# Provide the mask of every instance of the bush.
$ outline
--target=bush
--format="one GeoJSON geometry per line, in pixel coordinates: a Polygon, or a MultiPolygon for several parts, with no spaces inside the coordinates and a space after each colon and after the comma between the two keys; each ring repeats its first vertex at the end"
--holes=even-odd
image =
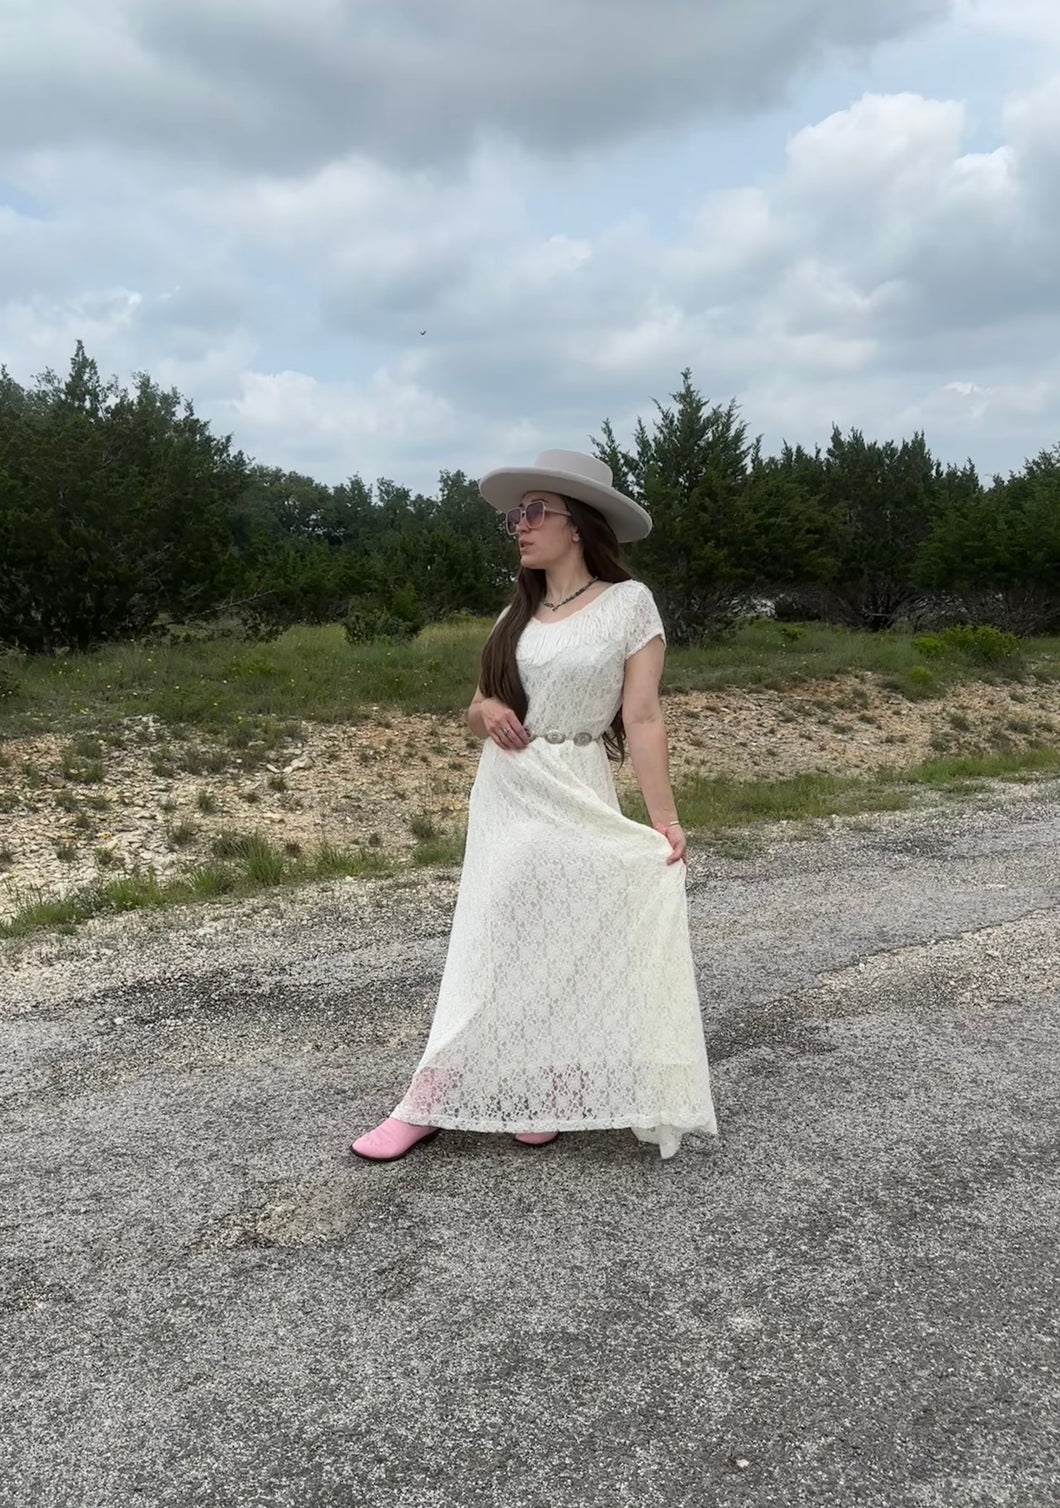
{"type": "Polygon", "coordinates": [[[986,624],[976,626],[964,624],[943,630],[940,637],[971,659],[987,663],[996,663],[1013,658],[1019,654],[1020,646],[1016,635],[986,624]]]}
{"type": "Polygon", "coordinates": [[[656,603],[667,627],[669,642],[675,646],[702,646],[707,643],[718,643],[733,639],[740,626],[740,615],[737,610],[737,596],[727,587],[692,591],[651,584],[656,603]]]}
{"type": "Polygon", "coordinates": [[[344,631],[348,642],[355,644],[381,639],[397,641],[408,641],[414,638],[424,626],[425,619],[414,591],[408,588],[397,589],[386,602],[377,597],[364,598],[352,605],[344,620],[344,631]]]}
{"type": "Polygon", "coordinates": [[[414,638],[418,631],[415,626],[392,614],[356,608],[350,611],[343,624],[347,640],[354,644],[383,639],[406,643],[414,638]]]}
{"type": "Polygon", "coordinates": [[[784,592],[774,598],[773,617],[778,623],[798,621],[823,621],[826,616],[822,606],[820,590],[801,592],[784,592]]]}
{"type": "Polygon", "coordinates": [[[1013,660],[1021,652],[1018,637],[989,625],[961,624],[942,629],[934,635],[920,635],[914,639],[915,648],[927,658],[937,658],[957,654],[976,662],[986,664],[997,664],[1013,660]]]}
{"type": "Polygon", "coordinates": [[[885,678],[884,685],[904,696],[907,700],[916,701],[931,699],[939,694],[940,684],[934,672],[926,666],[914,664],[895,676],[885,678]]]}

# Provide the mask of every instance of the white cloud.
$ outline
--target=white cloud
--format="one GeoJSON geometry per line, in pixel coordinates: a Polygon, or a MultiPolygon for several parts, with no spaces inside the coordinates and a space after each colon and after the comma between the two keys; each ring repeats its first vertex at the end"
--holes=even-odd
{"type": "Polygon", "coordinates": [[[460,160],[482,141],[498,137],[560,158],[656,127],[670,128],[715,112],[753,112],[782,98],[793,79],[839,49],[859,52],[947,15],[951,0],[663,0],[608,0],[605,15],[598,0],[537,0],[533,6],[471,0],[314,0],[294,6],[278,0],[105,0],[87,9],[75,0],[9,0],[0,17],[0,136],[11,153],[84,142],[117,144],[121,149],[297,173],[354,153],[404,165],[460,160]]]}
{"type": "Polygon", "coordinates": [[[437,452],[457,431],[457,417],[451,404],[444,399],[386,371],[376,372],[366,389],[339,383],[323,384],[304,372],[286,371],[271,374],[249,371],[240,374],[240,392],[229,404],[239,433],[259,442],[258,450],[279,430],[286,435],[286,455],[299,454],[317,461],[324,455],[335,461],[351,453],[377,458],[377,464],[397,450],[437,452]]]}
{"type": "MultiPolygon", "coordinates": [[[[238,137],[209,113],[166,150],[192,153],[199,128],[218,143],[217,160],[147,172],[134,153],[35,145],[17,178],[33,208],[0,213],[0,349],[17,375],[64,364],[80,335],[105,372],[141,369],[179,388],[255,457],[336,480],[353,469],[428,486],[442,465],[473,469],[526,456],[548,445],[583,447],[606,413],[621,427],[672,388],[685,364],[712,398],[740,397],[750,426],[768,439],[826,440],[832,420],[895,436],[922,425],[941,452],[1003,465],[1060,437],[1060,287],[1053,253],[1060,214],[1060,86],[1045,80],[998,107],[999,139],[985,149],[961,100],[873,92],[792,133],[778,168],[718,193],[686,191],[679,228],[664,233],[643,206],[644,183],[631,183],[608,225],[589,231],[535,205],[548,181],[530,149],[550,144],[511,104],[525,149],[498,143],[504,105],[496,76],[482,74],[480,95],[454,71],[448,81],[459,117],[429,162],[398,133],[389,163],[377,142],[349,148],[356,131],[333,129],[280,163],[241,169],[238,137]],[[491,130],[462,161],[452,157],[477,121],[491,130]],[[402,152],[424,159],[412,169],[395,160],[402,152]]],[[[110,0],[99,25],[125,27],[124,64],[181,100],[189,79],[234,80],[226,110],[252,118],[257,82],[232,52],[251,12],[239,3],[176,12],[110,0]],[[173,41],[172,69],[153,75],[164,35],[173,41]],[[226,40],[211,63],[202,37],[226,40]]],[[[941,8],[799,2],[789,10],[835,41],[863,22],[873,35],[941,8]]],[[[701,4],[671,0],[654,15],[659,64],[685,111],[719,103],[683,85],[681,49],[701,4]]],[[[285,111],[305,104],[309,64],[337,13],[329,0],[307,0],[287,100],[265,135],[284,129],[285,111]]],[[[620,0],[628,27],[598,55],[599,85],[620,97],[639,5],[620,0]]],[[[744,31],[764,9],[716,6],[710,33],[747,59],[758,56],[744,31]]],[[[258,8],[264,54],[292,32],[291,8],[272,0],[258,8]]],[[[492,6],[476,60],[532,14],[492,6]]],[[[84,65],[79,108],[96,109],[92,72],[103,44],[78,32],[84,65]]],[[[410,4],[378,13],[378,47],[391,46],[394,18],[428,16],[410,4]]],[[[129,83],[96,134],[117,137],[127,124],[129,83]]],[[[630,129],[665,121],[663,105],[636,100],[630,129]]],[[[470,1],[451,8],[454,36],[479,12],[470,1]]],[[[73,68],[77,49],[64,43],[44,68],[73,68]]],[[[574,110],[573,83],[554,80],[561,112],[574,110]]],[[[526,36],[523,62],[530,71],[539,40],[526,36]]],[[[577,3],[566,14],[575,31],[589,12],[577,3]]],[[[335,69],[348,64],[338,25],[335,69]]],[[[145,139],[164,143],[160,115],[145,139]]],[[[591,139],[571,126],[570,149],[591,139]]],[[[432,124],[429,89],[420,126],[432,124]]]]}
{"type": "Polygon", "coordinates": [[[89,350],[119,346],[133,327],[142,302],[141,294],[127,289],[97,289],[62,303],[55,303],[41,299],[28,301],[14,300],[0,306],[0,325],[4,348],[17,350],[20,358],[18,365],[23,368],[27,357],[32,361],[35,371],[49,367],[61,371],[66,367],[76,341],[82,338],[89,350]]]}
{"type": "Polygon", "coordinates": [[[1009,35],[1020,39],[1060,46],[1060,12],[1054,0],[956,0],[954,15],[958,24],[971,31],[978,31],[993,35],[1009,35]]]}

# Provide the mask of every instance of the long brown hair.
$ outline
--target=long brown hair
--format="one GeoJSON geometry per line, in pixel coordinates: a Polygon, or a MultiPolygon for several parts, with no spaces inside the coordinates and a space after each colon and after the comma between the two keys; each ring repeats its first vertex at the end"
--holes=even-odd
{"type": "MultiPolygon", "coordinates": [[[[520,677],[516,656],[516,646],[523,629],[535,614],[546,593],[545,571],[520,565],[507,611],[493,629],[481,653],[479,682],[483,695],[503,701],[523,722],[528,706],[528,699],[520,677]]],[[[612,526],[598,510],[578,500],[561,494],[574,526],[578,531],[586,566],[591,576],[610,583],[632,579],[612,526]]],[[[621,764],[625,756],[625,741],[622,714],[620,708],[602,739],[609,758],[621,764]]]]}

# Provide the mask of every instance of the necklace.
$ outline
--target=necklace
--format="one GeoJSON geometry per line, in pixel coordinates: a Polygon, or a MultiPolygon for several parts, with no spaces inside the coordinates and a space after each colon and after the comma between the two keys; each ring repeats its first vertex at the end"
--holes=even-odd
{"type": "Polygon", "coordinates": [[[600,578],[593,577],[584,586],[561,601],[554,604],[543,600],[542,605],[554,611],[580,595],[600,578]]]}

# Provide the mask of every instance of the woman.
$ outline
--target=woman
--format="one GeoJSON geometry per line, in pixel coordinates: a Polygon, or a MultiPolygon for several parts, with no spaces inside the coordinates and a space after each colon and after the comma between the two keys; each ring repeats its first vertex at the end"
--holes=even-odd
{"type": "Polygon", "coordinates": [[[520,565],[512,600],[497,619],[482,653],[480,682],[467,713],[468,726],[485,741],[470,795],[465,853],[445,967],[426,1049],[404,1097],[386,1120],[351,1145],[356,1155],[391,1162],[446,1128],[512,1133],[523,1144],[542,1145],[564,1131],[626,1127],[670,1158],[686,1131],[717,1131],[688,933],[684,839],[669,784],[666,733],[657,695],[666,638],[652,595],[623,565],[618,544],[647,536],[652,522],[642,507],[613,488],[611,471],[599,460],[575,452],[548,451],[530,468],[495,469],[480,481],[480,492],[519,540],[520,565]],[[623,757],[627,740],[653,828],[624,817],[615,790],[608,756],[623,757]]]}

